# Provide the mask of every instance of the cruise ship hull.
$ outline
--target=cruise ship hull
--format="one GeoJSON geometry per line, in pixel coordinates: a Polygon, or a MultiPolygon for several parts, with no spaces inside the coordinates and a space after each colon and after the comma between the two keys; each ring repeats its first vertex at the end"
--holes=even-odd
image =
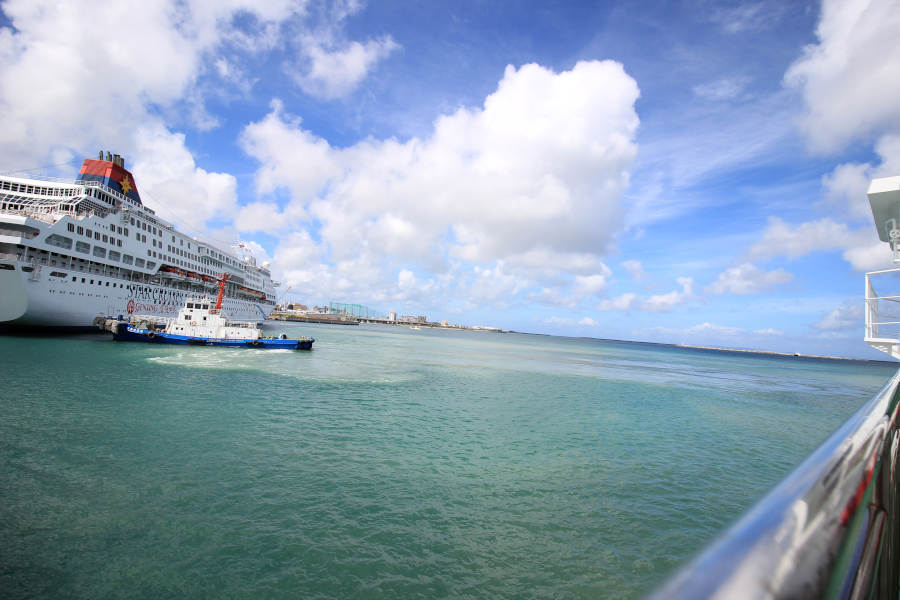
{"type": "Polygon", "coordinates": [[[182,233],[142,203],[133,178],[120,156],[102,155],[97,159],[86,159],[76,181],[0,176],[0,328],[89,328],[97,317],[114,317],[141,314],[172,318],[188,297],[216,293],[219,278],[229,279],[221,312],[232,320],[257,321],[266,319],[275,306],[275,285],[265,264],[259,267],[240,242],[231,252],[182,233]]]}
{"type": "MultiPolygon", "coordinates": [[[[140,314],[164,317],[173,317],[190,292],[157,284],[131,282],[116,278],[70,270],[51,265],[36,265],[0,259],[0,325],[15,328],[50,327],[92,329],[93,320],[99,316],[116,317],[121,315],[140,314]]],[[[267,318],[273,306],[269,304],[256,303],[235,299],[226,299],[223,303],[223,313],[233,320],[260,321],[267,318]]]]}

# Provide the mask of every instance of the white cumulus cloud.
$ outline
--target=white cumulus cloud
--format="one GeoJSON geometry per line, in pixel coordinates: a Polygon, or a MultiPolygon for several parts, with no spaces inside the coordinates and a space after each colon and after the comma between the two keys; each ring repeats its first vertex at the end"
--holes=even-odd
{"type": "Polygon", "coordinates": [[[631,259],[622,262],[622,265],[635,281],[642,281],[646,276],[646,272],[644,271],[642,263],[640,261],[631,259]]]}
{"type": "MultiPolygon", "coordinates": [[[[633,79],[614,61],[588,61],[558,73],[535,64],[507,68],[497,88],[480,107],[461,109],[437,119],[431,136],[404,141],[368,139],[346,148],[336,148],[303,127],[300,119],[287,115],[276,101],[269,115],[247,126],[241,138],[243,149],[260,163],[256,176],[257,189],[263,194],[282,189],[290,192],[292,211],[315,220],[329,262],[361,258],[379,272],[382,286],[394,286],[391,265],[400,264],[437,275],[459,267],[457,292],[482,292],[498,301],[509,301],[491,290],[502,289],[514,294],[530,286],[564,287],[577,296],[597,294],[604,288],[610,271],[601,261],[622,226],[624,209],[621,200],[637,150],[634,140],[638,122],[634,107],[639,91],[633,79]]],[[[289,271],[294,265],[277,263],[289,271]]]]}
{"type": "Polygon", "coordinates": [[[856,329],[862,330],[864,322],[863,318],[864,314],[862,301],[846,301],[823,317],[819,322],[813,324],[813,327],[820,330],[829,332],[856,329]]]}
{"type": "Polygon", "coordinates": [[[714,101],[724,101],[734,99],[741,95],[749,83],[749,79],[745,77],[729,77],[694,86],[693,89],[694,94],[701,98],[714,101]]]}
{"type": "Polygon", "coordinates": [[[135,146],[135,126],[166,127],[163,116],[181,102],[184,107],[179,116],[196,115],[192,125],[202,129],[213,123],[198,102],[196,85],[202,71],[220,59],[214,53],[235,32],[232,18],[236,13],[252,15],[260,27],[286,20],[298,9],[293,2],[280,0],[261,4],[248,1],[217,2],[164,0],[157,2],[124,0],[103,6],[102,11],[91,1],[11,0],[3,3],[3,12],[14,28],[0,28],[0,109],[0,162],[27,167],[42,164],[48,155],[76,159],[105,148],[130,157],[135,146]],[[90,15],[90,27],[85,27],[85,15],[90,15]],[[98,31],[120,33],[97,36],[98,31]]]}
{"type": "Polygon", "coordinates": [[[709,18],[726,32],[730,34],[738,34],[746,32],[752,32],[770,28],[774,25],[783,14],[785,7],[784,3],[762,0],[753,2],[743,2],[732,5],[711,6],[709,12],[709,18]]]}
{"type": "Polygon", "coordinates": [[[750,248],[749,255],[754,258],[769,258],[780,255],[795,258],[817,251],[841,250],[843,258],[859,271],[873,270],[890,266],[892,258],[888,245],[877,241],[873,227],[868,225],[852,231],[846,224],[837,222],[829,218],[825,218],[793,226],[776,217],[771,217],[760,241],[750,248]]]}
{"type": "Polygon", "coordinates": [[[693,297],[693,279],[688,277],[680,277],[676,279],[681,289],[662,294],[653,295],[642,301],[640,305],[643,310],[654,312],[665,312],[670,311],[676,307],[685,303],[693,297]]]}
{"type": "Polygon", "coordinates": [[[314,38],[307,38],[302,45],[302,53],[308,61],[307,68],[299,72],[289,70],[305,93],[326,99],[342,97],[353,91],[368,74],[375,64],[400,47],[389,35],[381,38],[363,43],[352,41],[336,48],[330,48],[314,38]]]}
{"type": "Polygon", "coordinates": [[[758,258],[770,258],[774,256],[783,255],[793,258],[805,255],[813,251],[841,249],[859,242],[862,236],[849,230],[848,226],[828,218],[802,223],[795,227],[777,217],[770,217],[762,239],[750,249],[750,256],[758,258]]]}
{"type": "Polygon", "coordinates": [[[601,293],[606,287],[608,278],[611,273],[608,268],[602,265],[604,271],[590,275],[575,275],[575,291],[580,295],[591,296],[595,296],[601,293]]]}
{"type": "Polygon", "coordinates": [[[216,217],[232,218],[237,210],[237,182],[232,175],[225,173],[209,172],[197,166],[191,154],[186,147],[183,134],[173,133],[158,124],[154,127],[139,128],[135,133],[135,159],[133,167],[138,187],[144,201],[149,204],[164,218],[180,223],[188,230],[203,231],[206,220],[216,217]]]}
{"type": "Polygon", "coordinates": [[[855,220],[865,221],[871,219],[872,215],[867,199],[866,193],[872,174],[871,166],[867,164],[846,163],[837,166],[832,172],[824,176],[822,180],[826,201],[840,212],[855,220]]]}
{"type": "Polygon", "coordinates": [[[595,306],[598,311],[628,311],[634,306],[637,295],[634,293],[629,292],[613,298],[603,300],[595,306]]]}
{"type": "Polygon", "coordinates": [[[691,335],[702,334],[712,332],[717,334],[721,334],[729,336],[734,336],[741,333],[741,329],[736,327],[724,326],[714,324],[707,322],[684,329],[684,333],[691,335]]]}
{"type": "Polygon", "coordinates": [[[802,93],[806,107],[798,124],[813,149],[827,152],[834,151],[857,139],[869,139],[887,130],[896,132],[900,126],[900,104],[896,100],[900,95],[900,46],[897,42],[897,33],[900,29],[900,11],[895,0],[824,0],[820,19],[816,32],[819,41],[805,48],[802,57],[791,66],[785,76],[786,83],[802,93]]]}
{"type": "Polygon", "coordinates": [[[793,279],[793,275],[782,268],[767,272],[750,263],[744,263],[738,266],[730,268],[721,273],[716,281],[707,286],[704,290],[713,294],[728,294],[743,295],[760,293],[770,290],[774,287],[788,282],[793,279]]]}

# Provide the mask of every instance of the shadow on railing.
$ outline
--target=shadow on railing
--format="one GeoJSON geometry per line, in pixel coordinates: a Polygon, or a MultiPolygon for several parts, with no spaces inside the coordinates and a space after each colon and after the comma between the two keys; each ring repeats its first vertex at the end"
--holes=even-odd
{"type": "Polygon", "coordinates": [[[900,538],[898,483],[896,469],[898,454],[898,386],[900,370],[883,389],[850,418],[803,463],[723,535],[652,595],[658,599],[738,598],[898,598],[898,554],[900,538]]]}

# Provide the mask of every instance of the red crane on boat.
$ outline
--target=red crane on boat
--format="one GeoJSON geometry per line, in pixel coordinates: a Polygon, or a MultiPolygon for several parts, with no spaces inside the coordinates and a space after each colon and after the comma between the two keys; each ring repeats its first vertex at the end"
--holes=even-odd
{"type": "Polygon", "coordinates": [[[221,307],[223,301],[226,284],[230,276],[226,273],[223,273],[218,283],[219,289],[216,303],[215,307],[215,311],[218,313],[221,307]]]}

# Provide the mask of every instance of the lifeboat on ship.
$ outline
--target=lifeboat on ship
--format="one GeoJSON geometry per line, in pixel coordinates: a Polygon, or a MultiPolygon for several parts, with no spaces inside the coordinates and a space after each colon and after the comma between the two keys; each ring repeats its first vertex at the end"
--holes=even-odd
{"type": "Polygon", "coordinates": [[[180,280],[184,280],[188,277],[185,271],[177,267],[170,265],[163,265],[159,268],[159,272],[163,274],[171,279],[180,280]]]}
{"type": "Polygon", "coordinates": [[[238,286],[239,290],[249,295],[259,299],[265,299],[265,293],[255,290],[253,290],[243,286],[238,286]]]}

